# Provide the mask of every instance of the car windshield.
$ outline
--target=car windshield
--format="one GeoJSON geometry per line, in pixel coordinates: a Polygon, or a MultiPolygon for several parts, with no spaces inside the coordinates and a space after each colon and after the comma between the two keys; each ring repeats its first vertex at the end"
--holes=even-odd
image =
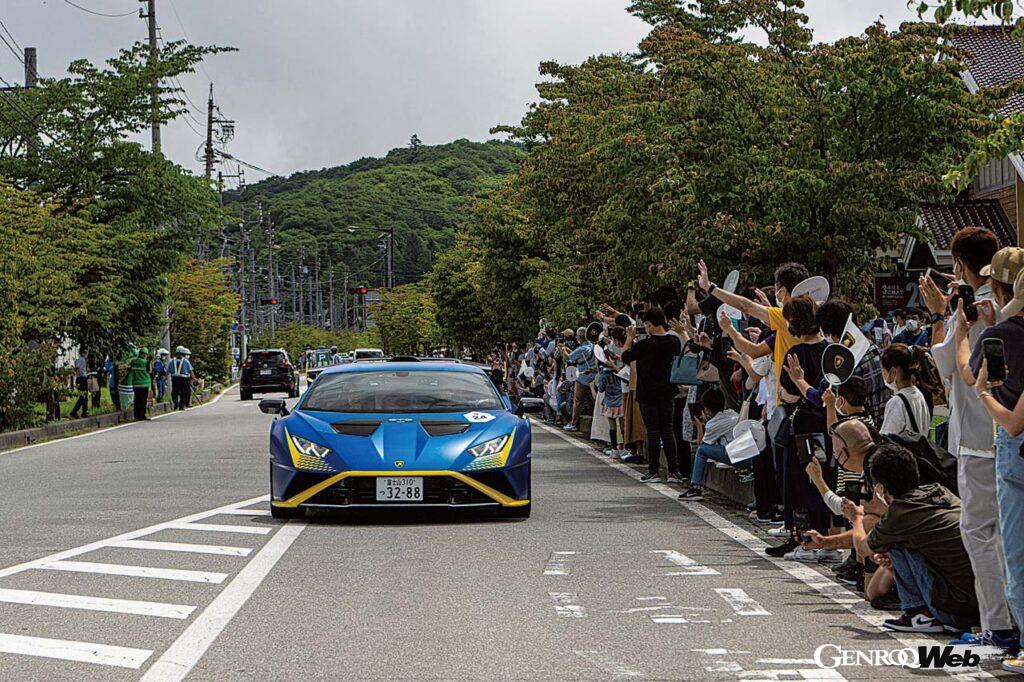
{"type": "Polygon", "coordinates": [[[421,413],[503,409],[504,405],[489,380],[482,375],[464,372],[391,370],[382,371],[351,372],[322,375],[308,391],[300,409],[349,413],[421,413]]]}

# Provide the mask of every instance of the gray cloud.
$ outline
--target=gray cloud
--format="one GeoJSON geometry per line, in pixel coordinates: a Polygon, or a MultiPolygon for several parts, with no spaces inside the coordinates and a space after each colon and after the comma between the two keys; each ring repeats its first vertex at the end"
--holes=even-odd
{"type": "MultiPolygon", "coordinates": [[[[225,115],[237,121],[237,138],[226,149],[239,157],[280,173],[336,165],[403,145],[414,132],[426,143],[441,143],[462,137],[484,139],[495,124],[517,122],[536,96],[537,64],[547,59],[576,63],[595,53],[633,50],[648,28],[625,12],[626,0],[156,0],[159,23],[166,41],[186,36],[195,43],[236,46],[239,52],[215,56],[199,72],[181,79],[193,101],[204,108],[209,79],[215,80],[217,101],[225,115]]],[[[98,61],[145,35],[145,23],[134,17],[113,19],[90,16],[58,0],[5,0],[2,19],[22,45],[38,46],[41,73],[61,76],[69,60],[82,57],[98,61]]],[[[820,41],[857,33],[882,14],[890,26],[912,16],[903,0],[809,0],[807,11],[820,41]]],[[[186,167],[201,170],[193,155],[202,140],[181,121],[164,129],[165,153],[186,167]]],[[[125,12],[139,6],[137,0],[75,0],[79,4],[102,12],[125,12]]],[[[20,66],[7,51],[0,54],[0,73],[8,80],[20,80],[20,66]]],[[[250,182],[260,176],[247,171],[250,182]]]]}

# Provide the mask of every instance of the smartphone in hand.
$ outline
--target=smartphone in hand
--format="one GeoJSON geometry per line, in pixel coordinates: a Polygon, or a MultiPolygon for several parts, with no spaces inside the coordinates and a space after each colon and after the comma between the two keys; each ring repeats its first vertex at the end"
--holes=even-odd
{"type": "Polygon", "coordinates": [[[975,306],[975,293],[973,288],[967,284],[963,284],[958,287],[957,298],[962,301],[962,305],[966,318],[970,322],[976,322],[978,319],[978,312],[975,306]]]}
{"type": "Polygon", "coordinates": [[[983,356],[987,364],[988,374],[988,380],[991,382],[1000,382],[1005,381],[1006,377],[1005,348],[1003,340],[999,338],[988,338],[983,341],[983,356]]]}

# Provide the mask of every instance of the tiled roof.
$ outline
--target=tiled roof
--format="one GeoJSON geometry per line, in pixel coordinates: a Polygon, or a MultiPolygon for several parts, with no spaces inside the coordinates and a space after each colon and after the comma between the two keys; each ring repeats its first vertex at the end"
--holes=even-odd
{"type": "Polygon", "coordinates": [[[1017,246],[1016,232],[998,200],[964,200],[948,205],[943,205],[924,202],[919,202],[919,212],[923,228],[934,236],[934,247],[947,251],[955,233],[964,227],[978,227],[987,229],[995,234],[1002,247],[1017,246]]]}
{"type": "MultiPolygon", "coordinates": [[[[1012,29],[1007,26],[970,26],[949,39],[952,45],[967,52],[966,61],[970,73],[980,88],[998,87],[1020,78],[1024,78],[1024,48],[1019,39],[1012,35],[1012,29]]],[[[1003,109],[1003,113],[1018,111],[1024,111],[1024,95],[1015,95],[1010,97],[1003,109]]]]}

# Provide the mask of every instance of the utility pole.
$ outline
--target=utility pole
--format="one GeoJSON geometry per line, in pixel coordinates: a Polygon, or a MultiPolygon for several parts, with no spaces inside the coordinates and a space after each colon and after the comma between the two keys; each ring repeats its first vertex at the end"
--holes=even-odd
{"type": "Polygon", "coordinates": [[[329,287],[329,330],[333,332],[336,327],[336,313],[333,278],[334,272],[333,263],[329,261],[328,289],[329,287]]]}
{"type": "MultiPolygon", "coordinates": [[[[157,30],[155,0],[138,0],[148,6],[144,15],[140,10],[140,18],[146,19],[148,23],[148,38],[150,54],[150,66],[155,65],[158,55],[157,30]]],[[[151,148],[154,153],[159,153],[161,146],[161,132],[159,118],[160,101],[159,94],[159,82],[155,80],[152,84],[151,101],[151,148]]]]}
{"type": "Polygon", "coordinates": [[[25,78],[25,88],[32,88],[36,86],[38,78],[37,65],[37,51],[35,47],[25,47],[24,52],[25,78]]]}
{"type": "Polygon", "coordinates": [[[394,225],[388,230],[387,255],[387,289],[390,290],[394,288],[394,256],[395,244],[394,225]]]}
{"type": "MultiPolygon", "coordinates": [[[[213,84],[211,81],[209,89],[206,136],[205,147],[205,177],[208,183],[210,182],[214,166],[214,148],[213,143],[214,109],[213,84]]],[[[223,190],[221,184],[220,191],[222,195],[223,190]]],[[[219,182],[222,182],[222,178],[219,178],[219,182]]]]}
{"type": "Polygon", "coordinates": [[[345,272],[344,277],[344,283],[342,293],[343,298],[342,299],[343,315],[344,327],[347,331],[349,327],[349,313],[348,306],[349,284],[349,276],[348,272],[345,272]]]}
{"type": "MultiPolygon", "coordinates": [[[[269,293],[271,299],[277,299],[276,275],[274,253],[275,248],[274,239],[274,226],[270,215],[268,215],[266,222],[267,248],[268,256],[269,293]]],[[[272,337],[276,332],[276,322],[277,304],[273,304],[270,308],[269,318],[270,334],[272,337]]]]}

